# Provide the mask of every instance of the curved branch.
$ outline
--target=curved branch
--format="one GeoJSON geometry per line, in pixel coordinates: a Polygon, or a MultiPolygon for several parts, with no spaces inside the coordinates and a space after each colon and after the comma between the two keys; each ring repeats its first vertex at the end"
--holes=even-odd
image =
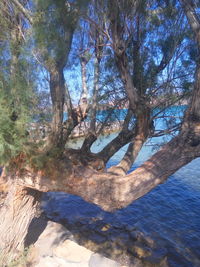
{"type": "Polygon", "coordinates": [[[121,148],[125,145],[129,143],[134,137],[135,133],[134,131],[127,130],[123,130],[107,145],[98,153],[97,154],[98,157],[102,159],[105,163],[121,148]]]}
{"type": "Polygon", "coordinates": [[[80,165],[73,169],[70,175],[68,167],[63,172],[63,161],[50,162],[45,171],[50,174],[48,177],[41,172],[35,173],[26,172],[24,176],[17,174],[15,175],[17,183],[23,186],[25,185],[41,191],[63,191],[80,196],[87,201],[94,203],[102,207],[104,210],[111,211],[127,206],[135,200],[141,197],[153,189],[158,185],[162,183],[171,175],[183,166],[187,164],[194,159],[200,156],[200,144],[194,146],[188,138],[190,133],[189,131],[187,132],[183,132],[164,146],[140,167],[129,174],[124,176],[120,176],[116,175],[111,172],[104,173],[100,173],[80,165]]]}

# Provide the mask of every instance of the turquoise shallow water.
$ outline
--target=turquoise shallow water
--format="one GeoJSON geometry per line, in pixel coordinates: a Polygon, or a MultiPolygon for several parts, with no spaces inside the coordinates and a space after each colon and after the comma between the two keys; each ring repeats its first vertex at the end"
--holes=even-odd
{"type": "MultiPolygon", "coordinates": [[[[65,218],[75,222],[82,218],[88,218],[88,222],[92,218],[96,218],[101,219],[110,224],[119,224],[127,228],[135,227],[155,239],[160,246],[166,248],[168,252],[169,266],[174,267],[199,267],[200,265],[200,158],[186,165],[173,175],[163,184],[158,186],[153,190],[127,207],[112,213],[104,212],[97,206],[87,203],[78,197],[62,193],[49,193],[51,196],[46,208],[47,215],[52,218],[56,212],[56,221],[65,218]]],[[[131,170],[136,168],[153,153],[152,148],[148,142],[141,152],[131,170]]],[[[93,148],[94,151],[99,150],[116,135],[110,135],[109,137],[100,139],[93,148]]],[[[123,155],[125,148],[123,148],[109,161],[108,166],[112,165],[118,162],[123,155]]],[[[159,143],[163,141],[163,138],[152,139],[150,143],[159,143]]],[[[157,127],[164,126],[158,120],[157,127]]],[[[79,141],[73,146],[80,146],[79,141]]]]}

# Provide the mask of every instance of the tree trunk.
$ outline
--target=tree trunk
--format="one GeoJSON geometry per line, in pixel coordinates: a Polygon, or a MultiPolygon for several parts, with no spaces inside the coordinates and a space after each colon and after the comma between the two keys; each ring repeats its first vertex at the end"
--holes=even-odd
{"type": "Polygon", "coordinates": [[[196,40],[198,44],[198,45],[200,49],[200,21],[198,16],[195,10],[195,1],[191,0],[179,0],[184,10],[186,16],[193,32],[196,40]]]}
{"type": "Polygon", "coordinates": [[[200,156],[200,144],[196,146],[188,138],[189,132],[188,134],[184,133],[179,135],[167,144],[140,167],[128,175],[120,176],[111,172],[103,173],[93,172],[95,173],[88,172],[82,168],[76,170],[73,177],[69,177],[64,190],[69,193],[83,197],[86,201],[94,203],[100,206],[105,210],[112,211],[126,206],[147,193],[158,185],[162,183],[171,175],[183,166],[187,164],[194,159],[200,156]]]}
{"type": "Polygon", "coordinates": [[[138,95],[138,91],[136,87],[134,86],[133,81],[129,68],[128,60],[126,52],[127,43],[124,39],[124,31],[126,26],[124,25],[124,21],[121,20],[120,13],[119,3],[111,1],[108,2],[109,6],[109,13],[108,18],[110,21],[110,26],[112,37],[112,45],[114,50],[114,54],[117,67],[126,91],[132,111],[135,112],[137,109],[138,104],[140,100],[140,96],[138,95]]]}
{"type": "Polygon", "coordinates": [[[134,136],[135,132],[133,131],[127,130],[123,130],[108,144],[98,153],[98,157],[102,159],[106,164],[110,158],[121,148],[128,143],[129,143],[134,136]]]}
{"type": "Polygon", "coordinates": [[[51,146],[55,146],[62,147],[63,143],[63,113],[64,109],[63,108],[64,104],[65,88],[65,84],[63,72],[63,69],[56,68],[50,72],[50,90],[52,102],[53,115],[52,122],[52,132],[50,136],[50,140],[49,142],[51,146]]]}
{"type": "Polygon", "coordinates": [[[0,211],[0,234],[1,238],[0,245],[0,260],[1,266],[7,266],[12,260],[17,258],[24,248],[24,241],[26,236],[28,232],[28,228],[32,220],[38,213],[38,207],[40,202],[41,196],[41,192],[30,188],[26,188],[10,182],[9,187],[9,192],[2,207],[0,211]]]}
{"type": "Polygon", "coordinates": [[[115,173],[119,175],[124,175],[129,171],[137,157],[145,141],[142,137],[142,136],[137,135],[134,139],[129,145],[127,150],[123,158],[117,166],[114,166],[109,169],[109,171],[115,173]]]}
{"type": "Polygon", "coordinates": [[[97,136],[91,132],[89,132],[86,137],[81,148],[82,149],[80,150],[84,152],[82,153],[87,152],[89,153],[92,145],[97,139],[97,136]]]}
{"type": "Polygon", "coordinates": [[[79,124],[77,112],[73,107],[71,100],[71,98],[67,84],[65,84],[65,102],[67,109],[67,120],[63,122],[63,144],[67,144],[66,143],[74,128],[79,124]]]}
{"type": "Polygon", "coordinates": [[[97,139],[96,128],[96,121],[97,105],[97,101],[99,86],[100,65],[100,62],[97,57],[95,57],[94,61],[94,78],[93,93],[91,110],[90,123],[89,131],[84,141],[81,149],[84,151],[89,151],[92,145],[96,140],[97,139]]]}
{"type": "Polygon", "coordinates": [[[200,78],[200,64],[197,64],[196,78],[191,102],[186,112],[180,133],[167,144],[164,146],[140,167],[128,175],[120,176],[110,172],[106,174],[84,174],[82,170],[79,179],[73,177],[68,181],[69,183],[68,192],[79,195],[88,201],[99,205],[104,209],[109,211],[127,206],[129,204],[147,193],[158,185],[162,183],[171,175],[194,159],[200,156],[200,78]]]}
{"type": "Polygon", "coordinates": [[[88,62],[89,61],[85,58],[84,54],[81,58],[80,56],[81,69],[81,73],[82,87],[82,91],[80,99],[80,104],[82,104],[84,98],[85,99],[87,100],[88,98],[88,93],[87,80],[86,76],[87,78],[87,73],[86,66],[88,62]]]}
{"type": "Polygon", "coordinates": [[[137,111],[138,113],[136,117],[137,117],[137,121],[135,127],[135,135],[132,141],[129,145],[127,150],[123,158],[120,163],[116,166],[110,168],[109,170],[117,174],[124,175],[129,171],[136,159],[143,145],[146,141],[148,137],[151,132],[150,115],[150,109],[147,107],[143,106],[137,111]]]}

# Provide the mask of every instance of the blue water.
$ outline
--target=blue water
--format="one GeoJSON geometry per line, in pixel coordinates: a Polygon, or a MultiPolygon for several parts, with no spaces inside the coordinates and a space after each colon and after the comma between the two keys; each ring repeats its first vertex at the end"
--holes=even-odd
{"type": "MultiPolygon", "coordinates": [[[[197,159],[182,168],[173,175],[163,184],[158,186],[153,190],[127,207],[112,213],[105,212],[95,205],[87,203],[78,197],[62,193],[51,193],[50,199],[46,211],[50,218],[55,211],[59,219],[64,218],[75,222],[83,218],[89,219],[94,218],[101,219],[110,224],[119,224],[128,229],[134,227],[155,239],[159,246],[167,249],[168,253],[168,264],[172,267],[200,267],[200,159],[197,159]]],[[[150,156],[154,153],[151,144],[162,143],[166,137],[153,139],[146,144],[140,153],[132,169],[136,168],[150,156]]],[[[116,135],[112,134],[106,138],[105,137],[97,141],[93,148],[94,151],[98,151],[116,135]]],[[[121,159],[125,151],[124,147],[109,161],[108,166],[115,164],[121,159]]],[[[157,128],[164,126],[164,121],[156,121],[157,128]]],[[[78,141],[74,146],[81,146],[78,141]]],[[[171,110],[172,114],[176,113],[171,110]]]]}

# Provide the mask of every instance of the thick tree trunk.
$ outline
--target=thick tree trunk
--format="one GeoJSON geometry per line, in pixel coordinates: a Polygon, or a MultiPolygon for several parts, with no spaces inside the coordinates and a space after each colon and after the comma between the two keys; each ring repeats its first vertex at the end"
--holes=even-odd
{"type": "Polygon", "coordinates": [[[128,175],[119,176],[112,172],[105,174],[84,174],[82,171],[83,178],[79,178],[78,184],[76,179],[72,177],[69,182],[69,192],[81,196],[86,200],[101,206],[104,210],[112,210],[124,207],[147,193],[158,185],[162,183],[171,175],[194,159],[200,156],[200,78],[200,64],[197,63],[196,78],[191,102],[185,114],[185,115],[181,130],[178,136],[172,139],[169,143],[164,146],[140,167],[128,175]]]}
{"type": "Polygon", "coordinates": [[[38,213],[38,208],[40,201],[41,196],[41,192],[33,189],[19,186],[10,182],[9,187],[9,191],[6,198],[4,203],[0,211],[0,266],[7,266],[10,261],[17,258],[24,248],[24,241],[26,236],[28,232],[28,228],[32,220],[38,213]]]}
{"type": "Polygon", "coordinates": [[[180,134],[167,144],[140,167],[127,175],[117,175],[109,170],[108,173],[98,172],[84,164],[80,164],[80,160],[77,159],[80,154],[75,155],[74,159],[78,160],[79,163],[73,163],[72,154],[65,155],[66,157],[59,161],[51,162],[45,167],[46,173],[42,172],[34,173],[21,177],[21,180],[18,179],[18,183],[23,183],[30,187],[36,188],[42,191],[63,191],[80,196],[87,201],[94,203],[100,206],[105,210],[112,211],[126,206],[147,193],[158,185],[162,183],[171,175],[183,166],[187,164],[194,159],[200,156],[200,127],[195,129],[195,135],[191,134],[191,129],[187,132],[182,130],[180,134]],[[67,165],[71,159],[71,165],[67,165]],[[198,138],[198,143],[196,138],[198,138]]]}
{"type": "Polygon", "coordinates": [[[105,210],[110,211],[121,208],[126,206],[147,193],[158,185],[162,183],[171,175],[183,166],[187,164],[195,158],[200,156],[200,145],[195,146],[195,145],[187,139],[189,133],[179,135],[166,145],[146,162],[140,167],[128,175],[120,176],[110,172],[104,174],[102,173],[94,173],[88,172],[83,169],[77,170],[78,173],[73,177],[69,177],[68,181],[66,184],[65,191],[83,197],[86,201],[94,203],[100,206],[105,210]]]}

